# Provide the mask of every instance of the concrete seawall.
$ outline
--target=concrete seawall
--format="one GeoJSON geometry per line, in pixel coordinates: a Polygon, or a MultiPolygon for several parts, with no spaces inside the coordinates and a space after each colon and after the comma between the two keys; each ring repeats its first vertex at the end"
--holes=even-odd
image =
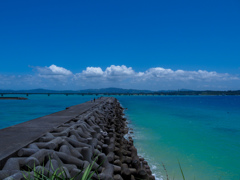
{"type": "Polygon", "coordinates": [[[78,176],[76,179],[81,179],[82,173],[79,173],[86,168],[89,164],[93,164],[92,170],[96,172],[92,179],[98,179],[108,180],[112,179],[119,180],[124,179],[128,180],[141,179],[155,179],[146,161],[142,158],[138,157],[136,148],[133,145],[133,141],[131,137],[127,140],[123,137],[128,131],[126,124],[126,119],[122,117],[123,113],[123,109],[115,98],[106,98],[98,98],[95,103],[89,102],[70,107],[63,111],[29,121],[24,123],[0,130],[0,179],[8,180],[10,179],[19,180],[23,179],[23,175],[29,167],[33,168],[35,166],[39,169],[49,169],[51,161],[54,170],[59,167],[63,167],[68,178],[78,176]]]}

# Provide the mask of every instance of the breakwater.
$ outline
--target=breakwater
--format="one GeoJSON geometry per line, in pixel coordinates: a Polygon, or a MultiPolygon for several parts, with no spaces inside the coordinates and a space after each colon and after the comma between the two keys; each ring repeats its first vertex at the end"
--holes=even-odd
{"type": "MultiPolygon", "coordinates": [[[[68,177],[73,177],[79,173],[81,174],[75,179],[81,179],[82,172],[89,164],[93,164],[92,170],[96,172],[93,179],[122,179],[126,180],[143,179],[154,179],[150,169],[146,161],[138,156],[136,148],[134,147],[132,138],[125,139],[124,135],[128,133],[128,129],[126,125],[126,120],[123,116],[123,109],[115,98],[101,98],[96,100],[96,104],[92,103],[88,103],[84,106],[85,102],[81,107],[86,107],[85,111],[79,109],[80,107],[71,107],[59,114],[51,115],[48,118],[54,118],[56,124],[40,136],[40,133],[34,137],[34,141],[22,143],[19,149],[14,148],[6,155],[7,151],[0,151],[1,153],[4,152],[0,157],[1,164],[0,179],[14,179],[19,180],[23,178],[23,174],[29,167],[32,168],[35,166],[39,169],[48,168],[52,165],[55,170],[59,167],[63,167],[68,177]],[[56,125],[60,120],[63,124],[56,125]],[[94,161],[95,157],[98,160],[94,161]],[[60,118],[58,122],[57,118],[60,118]]],[[[42,124],[49,123],[46,117],[42,124]]],[[[10,143],[8,142],[3,142],[3,137],[1,134],[1,143],[10,143]]],[[[27,127],[24,131],[28,131],[27,127]]],[[[42,123],[38,121],[39,125],[42,123]]]]}

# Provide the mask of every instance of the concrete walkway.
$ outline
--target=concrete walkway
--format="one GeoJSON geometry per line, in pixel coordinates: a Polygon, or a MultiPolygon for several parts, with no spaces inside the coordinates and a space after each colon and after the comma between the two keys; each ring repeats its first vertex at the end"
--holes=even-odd
{"type": "Polygon", "coordinates": [[[36,140],[42,136],[46,133],[50,131],[55,127],[57,127],[64,123],[69,121],[79,115],[87,111],[105,101],[109,98],[105,97],[102,97],[101,99],[97,99],[94,104],[94,102],[88,102],[74,106],[72,106],[65,110],[58,112],[42,117],[35,119],[3,129],[0,129],[0,169],[1,169],[5,161],[11,156],[15,154],[21,148],[26,146],[32,142],[36,140]]]}

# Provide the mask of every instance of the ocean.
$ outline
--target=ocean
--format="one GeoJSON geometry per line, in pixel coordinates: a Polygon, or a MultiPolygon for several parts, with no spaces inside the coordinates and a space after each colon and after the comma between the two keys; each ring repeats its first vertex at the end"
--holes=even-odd
{"type": "MultiPolygon", "coordinates": [[[[137,147],[139,155],[145,158],[148,162],[157,179],[173,179],[177,180],[182,179],[181,168],[186,179],[207,180],[219,179],[226,180],[240,180],[240,100],[240,96],[115,96],[126,110],[124,111],[127,118],[129,127],[133,128],[133,133],[130,135],[133,136],[135,146],[137,147]]],[[[58,111],[63,110],[67,107],[88,101],[96,96],[64,95],[29,95],[27,100],[0,100],[0,129],[39,117],[58,111]]]]}

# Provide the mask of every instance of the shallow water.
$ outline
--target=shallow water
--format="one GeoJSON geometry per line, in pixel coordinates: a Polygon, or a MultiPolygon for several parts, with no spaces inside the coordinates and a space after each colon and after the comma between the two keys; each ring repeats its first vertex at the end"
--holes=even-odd
{"type": "MultiPolygon", "coordinates": [[[[170,179],[182,179],[178,162],[179,161],[183,170],[186,179],[202,179],[206,180],[219,179],[239,179],[240,159],[240,96],[116,96],[124,107],[128,108],[125,112],[129,122],[129,126],[134,129],[134,141],[140,155],[147,159],[154,173],[158,179],[166,179],[166,173],[163,167],[163,163],[170,179]]],[[[49,114],[58,111],[63,110],[67,107],[91,100],[95,96],[63,95],[30,95],[28,100],[0,100],[0,128],[6,127],[49,114]]]]}
{"type": "Polygon", "coordinates": [[[134,134],[135,144],[140,154],[146,158],[153,167],[153,171],[159,179],[166,179],[166,174],[162,164],[164,164],[170,179],[182,179],[178,161],[179,161],[183,170],[186,179],[202,179],[206,180],[215,179],[239,179],[240,175],[239,171],[240,167],[240,101],[240,96],[161,96],[154,96],[137,97],[119,98],[124,107],[129,108],[126,112],[130,123],[134,130],[134,134]]]}

